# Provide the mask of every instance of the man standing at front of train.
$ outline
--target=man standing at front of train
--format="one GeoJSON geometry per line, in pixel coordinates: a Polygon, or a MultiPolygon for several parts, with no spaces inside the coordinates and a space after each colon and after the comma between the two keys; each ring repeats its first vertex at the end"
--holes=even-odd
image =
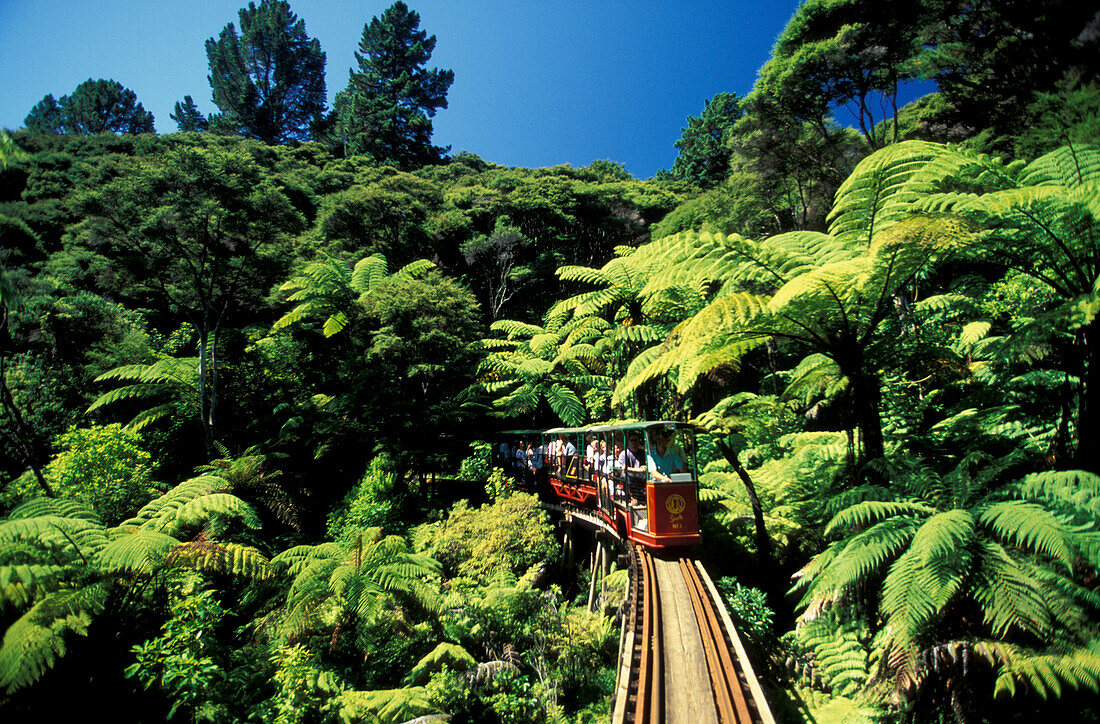
{"type": "Polygon", "coordinates": [[[620,454],[618,459],[620,467],[624,472],[632,500],[638,499],[635,487],[639,484],[644,488],[645,464],[643,460],[644,453],[642,449],[640,433],[635,431],[628,433],[627,448],[620,454]]]}
{"type": "Polygon", "coordinates": [[[676,448],[670,444],[675,433],[671,430],[659,430],[654,434],[655,444],[649,452],[647,459],[647,464],[651,471],[654,479],[661,482],[672,482],[671,475],[675,473],[687,472],[683,461],[676,448]]]}

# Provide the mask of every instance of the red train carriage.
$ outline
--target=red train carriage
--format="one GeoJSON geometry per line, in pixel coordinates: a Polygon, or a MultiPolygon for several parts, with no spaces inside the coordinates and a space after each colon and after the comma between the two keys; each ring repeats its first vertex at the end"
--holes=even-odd
{"type": "Polygon", "coordinates": [[[528,430],[505,432],[495,449],[498,464],[511,473],[519,487],[537,492],[545,498],[594,510],[623,537],[655,549],[699,544],[695,428],[688,424],[669,421],[654,421],[575,428],[557,428],[540,432],[528,430]]]}

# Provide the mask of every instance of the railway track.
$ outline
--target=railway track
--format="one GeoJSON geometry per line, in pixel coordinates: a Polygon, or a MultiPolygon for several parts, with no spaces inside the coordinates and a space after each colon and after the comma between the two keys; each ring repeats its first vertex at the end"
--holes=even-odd
{"type": "Polygon", "coordinates": [[[686,556],[667,561],[658,559],[642,548],[630,546],[631,580],[630,609],[624,625],[618,690],[612,716],[614,723],[661,724],[716,722],[720,724],[775,724],[772,715],[732,624],[707,573],[694,559],[686,556]]]}

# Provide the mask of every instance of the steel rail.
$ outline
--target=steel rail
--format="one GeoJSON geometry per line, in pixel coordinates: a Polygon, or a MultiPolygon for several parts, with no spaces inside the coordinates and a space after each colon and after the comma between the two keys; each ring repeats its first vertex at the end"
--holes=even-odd
{"type": "Polygon", "coordinates": [[[631,546],[638,559],[641,576],[641,626],[640,637],[635,639],[634,645],[641,651],[637,676],[638,684],[633,721],[639,724],[643,722],[658,724],[664,721],[664,701],[661,641],[661,622],[660,601],[654,564],[650,553],[637,546],[631,546]]]}
{"type": "Polygon", "coordinates": [[[741,685],[739,668],[734,661],[725,637],[715,603],[710,597],[691,559],[685,557],[679,559],[679,567],[684,577],[700,631],[719,720],[723,723],[750,724],[754,719],[741,685]]]}

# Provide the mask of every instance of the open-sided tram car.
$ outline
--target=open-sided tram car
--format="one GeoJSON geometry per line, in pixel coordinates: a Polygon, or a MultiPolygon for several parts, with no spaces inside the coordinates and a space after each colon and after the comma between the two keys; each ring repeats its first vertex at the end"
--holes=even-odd
{"type": "Polygon", "coordinates": [[[656,549],[699,544],[695,427],[681,422],[655,421],[547,430],[516,430],[502,433],[494,449],[496,463],[513,477],[518,488],[538,493],[540,497],[594,510],[624,538],[656,549]]]}

